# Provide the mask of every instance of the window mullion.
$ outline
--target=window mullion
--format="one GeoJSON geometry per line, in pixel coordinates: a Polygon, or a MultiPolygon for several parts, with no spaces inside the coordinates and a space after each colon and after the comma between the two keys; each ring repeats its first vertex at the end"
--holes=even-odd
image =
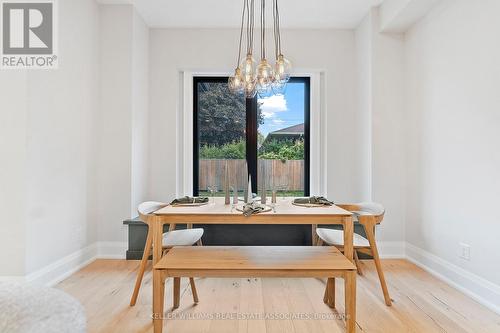
{"type": "Polygon", "coordinates": [[[252,184],[252,191],[257,194],[257,139],[258,135],[257,112],[257,97],[255,97],[251,99],[246,99],[246,156],[248,168],[248,171],[251,176],[252,184]]]}

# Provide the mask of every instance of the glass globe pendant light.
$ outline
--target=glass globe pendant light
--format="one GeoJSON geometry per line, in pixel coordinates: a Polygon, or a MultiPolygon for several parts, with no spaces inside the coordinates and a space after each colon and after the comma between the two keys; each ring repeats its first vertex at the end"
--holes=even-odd
{"type": "Polygon", "coordinates": [[[285,58],[282,53],[281,46],[280,19],[278,3],[278,0],[273,0],[273,10],[274,26],[275,50],[276,60],[274,68],[274,84],[273,88],[276,90],[284,90],[286,84],[289,80],[291,75],[291,64],[289,60],[285,58]]]}
{"type": "Polygon", "coordinates": [[[256,87],[256,80],[251,81],[245,82],[244,89],[244,94],[246,98],[253,98],[255,97],[257,92],[256,87]]]}
{"type": "Polygon", "coordinates": [[[257,86],[256,88],[259,94],[267,94],[270,90],[272,84],[274,80],[273,68],[268,62],[266,58],[265,28],[265,0],[261,0],[261,55],[261,59],[259,64],[257,68],[257,86]]]}
{"type": "Polygon", "coordinates": [[[254,8],[254,0],[243,0],[243,9],[241,19],[241,23],[239,41],[238,59],[237,62],[238,64],[234,74],[228,79],[229,90],[238,94],[244,94],[245,97],[249,98],[253,98],[256,93],[255,87],[256,83],[256,63],[252,55],[253,45],[254,8]],[[245,36],[247,53],[245,59],[240,62],[243,41],[244,37],[243,32],[246,25],[246,32],[245,36]]]}
{"type": "Polygon", "coordinates": [[[234,75],[230,76],[228,80],[228,85],[229,89],[232,93],[239,94],[243,93],[244,91],[245,84],[244,83],[244,79],[241,73],[241,70],[238,66],[235,70],[235,71],[234,75]]]}
{"type": "Polygon", "coordinates": [[[273,94],[278,95],[284,95],[286,88],[286,86],[287,82],[285,81],[274,80],[272,86],[271,86],[273,94]]]}
{"type": "Polygon", "coordinates": [[[279,17],[278,0],[273,0],[274,37],[276,61],[273,66],[266,60],[265,23],[265,0],[261,0],[260,25],[261,23],[261,55],[258,67],[253,57],[254,17],[254,0],[243,0],[243,9],[240,32],[239,47],[237,66],[233,75],[229,77],[228,84],[230,91],[239,94],[243,94],[248,98],[253,98],[257,93],[261,96],[265,96],[271,93],[278,94],[283,94],[291,74],[291,64],[289,60],[285,58],[281,50],[281,41],[279,17]],[[247,52],[244,60],[240,63],[241,49],[245,22],[246,24],[246,34],[247,52]]]}
{"type": "Polygon", "coordinates": [[[274,80],[273,69],[271,65],[269,64],[265,58],[263,58],[257,68],[257,85],[256,90],[257,88],[258,92],[264,94],[268,92],[272,85],[274,80]]]}
{"type": "Polygon", "coordinates": [[[275,79],[276,81],[285,82],[285,83],[289,81],[290,77],[291,68],[291,64],[289,60],[285,58],[282,54],[279,54],[275,64],[274,75],[275,73],[275,79]]]}
{"type": "Polygon", "coordinates": [[[243,77],[245,84],[253,83],[254,85],[256,78],[256,63],[251,53],[249,53],[241,64],[240,66],[242,70],[241,73],[243,77]]]}
{"type": "Polygon", "coordinates": [[[229,90],[233,93],[237,94],[241,94],[245,92],[245,78],[241,70],[240,60],[241,58],[242,41],[243,33],[243,29],[246,11],[247,11],[247,0],[244,1],[243,7],[241,23],[239,41],[238,55],[237,66],[235,69],[234,74],[228,78],[228,84],[229,90]]]}
{"type": "Polygon", "coordinates": [[[246,98],[251,98],[255,97],[256,93],[255,87],[256,85],[256,62],[253,56],[253,42],[254,20],[254,0],[245,0],[246,12],[246,34],[247,50],[247,54],[240,66],[242,69],[242,73],[244,81],[244,94],[246,98]]]}

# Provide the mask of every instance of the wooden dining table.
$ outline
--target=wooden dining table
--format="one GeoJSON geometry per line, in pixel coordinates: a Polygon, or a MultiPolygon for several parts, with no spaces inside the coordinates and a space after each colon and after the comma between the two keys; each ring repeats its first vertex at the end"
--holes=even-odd
{"type": "Polygon", "coordinates": [[[208,204],[200,206],[177,206],[169,205],[154,212],[152,220],[153,244],[153,262],[154,266],[161,259],[163,250],[162,241],[165,224],[169,224],[169,231],[175,230],[177,224],[299,224],[312,226],[312,242],[314,246],[316,234],[315,229],[317,225],[342,225],[344,232],[344,256],[354,263],[353,254],[353,222],[352,213],[335,205],[318,207],[313,205],[308,207],[293,205],[293,198],[279,199],[272,209],[245,217],[238,209],[242,207],[243,203],[226,205],[223,197],[210,198],[208,204]]]}
{"type": "Polygon", "coordinates": [[[209,203],[199,206],[177,206],[169,205],[154,212],[153,225],[153,264],[157,263],[162,255],[162,240],[165,224],[169,224],[169,231],[175,230],[177,224],[299,224],[312,226],[312,242],[314,246],[316,237],[315,229],[317,225],[342,225],[344,232],[344,255],[353,263],[353,224],[352,213],[335,205],[318,207],[312,206],[298,206],[293,204],[293,197],[279,200],[269,212],[263,212],[246,217],[236,208],[243,206],[243,201],[236,205],[230,204],[226,206],[224,197],[210,198],[209,203]]]}

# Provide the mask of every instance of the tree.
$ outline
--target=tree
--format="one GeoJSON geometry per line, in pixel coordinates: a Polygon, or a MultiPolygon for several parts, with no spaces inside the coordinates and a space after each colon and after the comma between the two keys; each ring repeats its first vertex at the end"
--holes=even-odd
{"type": "MultiPolygon", "coordinates": [[[[200,145],[218,146],[239,141],[245,138],[246,122],[246,102],[244,97],[234,94],[230,92],[226,83],[203,83],[203,86],[199,93],[198,106],[199,137],[200,145]]],[[[260,110],[260,103],[258,106],[258,123],[262,124],[264,120],[260,110]]]]}

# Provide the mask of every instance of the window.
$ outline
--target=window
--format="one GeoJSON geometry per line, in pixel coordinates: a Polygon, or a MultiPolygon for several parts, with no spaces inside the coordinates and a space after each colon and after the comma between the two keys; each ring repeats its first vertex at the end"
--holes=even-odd
{"type": "Polygon", "coordinates": [[[264,183],[269,196],[272,189],[277,191],[279,196],[309,196],[309,141],[310,81],[308,77],[295,77],[290,80],[283,95],[273,95],[248,99],[233,94],[227,89],[227,77],[194,77],[194,104],[193,195],[208,195],[211,190],[222,197],[226,164],[229,171],[230,183],[243,193],[249,173],[251,177],[253,193],[259,193],[264,183]]]}

